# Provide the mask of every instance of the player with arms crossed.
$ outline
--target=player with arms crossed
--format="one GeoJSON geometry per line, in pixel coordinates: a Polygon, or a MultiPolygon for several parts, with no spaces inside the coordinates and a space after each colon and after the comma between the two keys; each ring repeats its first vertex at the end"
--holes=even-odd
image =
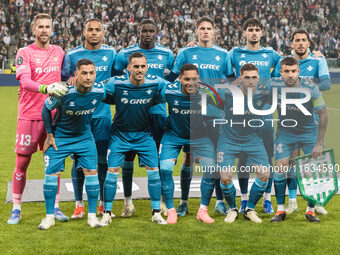
{"type": "MultiPolygon", "coordinates": [[[[259,75],[261,79],[271,79],[271,68],[277,66],[282,57],[271,47],[261,47],[260,41],[263,34],[263,26],[260,21],[254,18],[250,18],[245,21],[243,25],[243,35],[246,39],[246,46],[240,47],[235,47],[229,52],[232,65],[234,66],[236,73],[236,77],[240,77],[240,68],[246,63],[253,63],[259,70],[259,75]]],[[[271,166],[273,165],[272,159],[274,155],[274,129],[271,125],[271,121],[265,121],[265,125],[259,129],[259,133],[263,140],[268,157],[268,161],[271,166]]],[[[244,213],[248,199],[248,192],[249,172],[239,172],[238,176],[241,193],[241,205],[239,211],[240,213],[244,213]]],[[[271,196],[272,178],[270,178],[264,194],[263,207],[265,213],[274,213],[271,201],[271,196]]],[[[240,158],[238,165],[238,169],[245,166],[247,159],[245,158],[240,158]]],[[[274,118],[270,115],[268,116],[263,116],[263,118],[274,118]]],[[[267,109],[270,106],[266,105],[267,109]]]]}
{"type": "Polygon", "coordinates": [[[116,106],[116,111],[112,125],[108,154],[108,170],[104,186],[104,207],[103,224],[107,224],[111,222],[110,216],[117,187],[117,180],[121,166],[123,165],[126,153],[131,151],[136,153],[139,158],[141,166],[145,166],[148,178],[148,189],[151,201],[152,211],[152,221],[161,224],[167,224],[160,214],[161,186],[158,164],[158,155],[156,145],[151,134],[151,127],[148,116],[151,107],[161,101],[161,91],[166,83],[163,79],[153,75],[145,75],[148,69],[146,57],[141,52],[134,52],[129,57],[128,74],[118,77],[113,77],[104,82],[108,97],[105,102],[110,103],[114,102],[116,106]]]}
{"type": "MultiPolygon", "coordinates": [[[[215,84],[219,84],[222,79],[232,76],[233,72],[229,56],[228,51],[222,48],[217,46],[213,43],[215,35],[214,21],[209,17],[205,16],[198,19],[196,23],[196,34],[198,39],[198,43],[192,47],[181,48],[175,60],[174,68],[169,76],[173,78],[180,73],[180,68],[183,64],[190,63],[195,65],[198,67],[200,80],[214,87],[215,84]]],[[[188,166],[182,168],[181,175],[181,203],[177,210],[177,214],[180,216],[185,216],[188,211],[188,201],[192,172],[192,167],[186,167],[188,166]]],[[[203,176],[202,181],[206,183],[204,187],[207,191],[202,193],[209,194],[216,186],[216,201],[215,210],[222,214],[226,214],[227,210],[226,206],[223,201],[223,194],[220,188],[219,182],[219,178],[215,178],[216,182],[213,186],[210,181],[205,180],[206,176],[203,176]]],[[[218,128],[209,133],[216,147],[219,132],[218,128]]],[[[205,120],[209,123],[209,129],[212,130],[211,120],[216,116],[209,112],[205,120]]]]}
{"type": "MultiPolygon", "coordinates": [[[[155,43],[157,31],[157,26],[153,20],[145,19],[139,25],[139,43],[133,46],[121,50],[117,55],[114,67],[118,71],[123,71],[129,65],[129,56],[134,52],[140,52],[144,54],[147,59],[148,69],[147,74],[156,75],[162,78],[164,77],[165,69],[171,70],[174,62],[174,55],[170,49],[161,45],[155,43]]],[[[125,162],[122,167],[122,176],[125,201],[123,211],[121,217],[131,217],[135,210],[132,200],[132,184],[135,153],[131,152],[126,154],[125,162]]],[[[158,104],[150,108],[150,118],[152,134],[158,148],[166,126],[167,116],[166,105],[164,104],[158,104]]],[[[161,207],[163,212],[166,212],[166,208],[161,207]]]]}
{"type": "MultiPolygon", "coordinates": [[[[26,182],[26,173],[32,156],[37,150],[38,145],[41,150],[46,136],[41,116],[41,111],[45,100],[47,96],[43,94],[46,94],[59,96],[67,93],[67,88],[59,83],[61,79],[61,67],[64,55],[63,50],[58,46],[50,45],[50,38],[52,34],[52,18],[47,14],[40,13],[33,18],[32,29],[35,36],[35,42],[29,46],[19,49],[16,59],[16,76],[20,83],[20,91],[18,109],[18,121],[17,125],[15,150],[16,154],[16,164],[13,176],[13,187],[12,191],[13,207],[10,218],[7,223],[10,224],[18,224],[21,218],[21,201],[26,182]]],[[[57,200],[55,207],[55,217],[59,220],[64,221],[69,219],[60,211],[57,200]]]]}
{"type": "Polygon", "coordinates": [[[82,169],[85,175],[85,187],[88,199],[88,224],[95,228],[103,226],[95,216],[99,192],[99,184],[97,170],[97,151],[90,124],[93,112],[105,96],[105,90],[101,87],[94,87],[93,84],[96,76],[95,65],[90,59],[82,59],[77,62],[75,75],[76,83],[74,87],[70,88],[69,93],[60,98],[48,98],[45,102],[42,112],[42,116],[47,133],[47,138],[44,145],[45,176],[44,187],[44,193],[46,209],[46,218],[44,218],[38,228],[41,230],[46,230],[55,224],[53,213],[53,207],[57,190],[57,180],[60,172],[64,170],[64,161],[69,155],[73,154],[78,158],[77,167],[82,169]],[[52,120],[51,111],[57,109],[56,125],[52,126],[52,120]]]}
{"type": "MultiPolygon", "coordinates": [[[[96,70],[96,78],[95,82],[99,82],[111,77],[111,75],[116,55],[116,51],[112,47],[102,44],[104,33],[102,22],[97,19],[90,19],[85,22],[83,33],[85,40],[84,44],[68,51],[65,56],[62,71],[62,76],[63,80],[66,80],[73,76],[76,69],[76,64],[78,60],[84,58],[89,59],[94,62],[96,70]]],[[[101,102],[96,109],[91,120],[91,129],[96,142],[98,157],[98,175],[100,186],[100,201],[98,209],[98,215],[102,215],[104,210],[103,205],[103,185],[105,180],[107,169],[107,163],[106,158],[112,120],[110,106],[101,102]]],[[[83,198],[84,172],[76,167],[76,158],[72,170],[72,180],[76,202],[76,208],[72,216],[73,219],[83,218],[85,214],[84,211],[83,198]]]]}
{"type": "MultiPolygon", "coordinates": [[[[300,70],[299,77],[304,78],[310,79],[318,85],[320,91],[324,91],[330,89],[331,86],[330,77],[326,60],[324,57],[315,57],[315,51],[312,55],[309,50],[310,46],[310,39],[308,34],[306,30],[302,29],[298,29],[292,34],[291,43],[291,47],[293,48],[293,52],[292,57],[299,61],[299,68],[300,70]]],[[[297,211],[298,207],[296,199],[297,195],[297,182],[295,170],[293,167],[289,172],[289,176],[287,176],[287,182],[289,194],[289,201],[287,206],[285,210],[288,215],[297,211]]],[[[319,214],[327,215],[327,211],[321,206],[315,205],[315,211],[319,214]]],[[[280,64],[275,67],[275,77],[280,76],[281,65],[280,64]]],[[[299,155],[299,150],[295,150],[292,154],[291,159],[299,155]]],[[[316,115],[317,122],[319,120],[318,115],[316,115]]]]}
{"type": "MultiPolygon", "coordinates": [[[[236,190],[232,181],[234,162],[236,157],[247,158],[247,166],[255,170],[256,174],[256,178],[251,188],[249,197],[244,214],[244,218],[256,223],[261,223],[262,221],[254,210],[257,203],[261,198],[268,184],[268,180],[270,176],[268,157],[262,140],[256,128],[241,123],[248,123],[254,119],[260,119],[249,110],[248,93],[252,92],[252,103],[258,109],[264,109],[265,104],[271,100],[271,88],[265,84],[265,85],[259,83],[260,78],[258,69],[255,65],[247,63],[242,66],[240,70],[240,88],[243,92],[245,113],[242,115],[237,115],[233,113],[235,106],[234,98],[233,94],[226,90],[225,94],[222,98],[224,105],[225,119],[229,121],[227,124],[223,125],[218,142],[218,162],[222,168],[221,175],[221,180],[220,184],[225,198],[230,208],[224,221],[227,223],[233,223],[238,217],[238,211],[236,205],[236,190]]],[[[234,88],[231,85],[230,91],[234,88]]]]}
{"type": "MultiPolygon", "coordinates": [[[[289,165],[289,159],[296,145],[300,146],[305,154],[311,153],[313,158],[316,158],[322,154],[323,146],[328,120],[328,116],[326,107],[318,86],[309,79],[299,78],[299,64],[297,60],[291,57],[286,57],[281,62],[281,74],[283,82],[278,80],[280,87],[297,88],[305,88],[311,95],[310,100],[302,105],[309,113],[308,115],[295,106],[290,106],[286,109],[286,115],[282,114],[281,106],[279,104],[278,112],[280,123],[284,119],[291,119],[296,121],[296,125],[288,126],[278,125],[276,134],[275,145],[275,165],[274,180],[275,190],[278,207],[277,212],[270,222],[280,222],[284,220],[286,216],[284,205],[285,203],[286,175],[284,171],[289,165]],[[319,116],[319,126],[315,118],[316,112],[319,116]]],[[[305,217],[309,222],[321,222],[314,212],[314,204],[308,201],[308,206],[306,210],[305,217]]],[[[306,96],[301,93],[289,93],[286,98],[298,100],[306,96]]]]}
{"type": "Polygon", "coordinates": [[[214,221],[208,214],[208,207],[213,190],[204,188],[208,180],[213,187],[215,180],[207,170],[211,167],[215,167],[215,159],[214,146],[207,133],[204,124],[201,113],[201,94],[198,92],[199,80],[198,68],[192,64],[184,64],[180,70],[179,81],[167,85],[162,92],[166,102],[168,103],[169,115],[168,123],[166,131],[162,139],[160,149],[160,168],[163,198],[168,209],[168,216],[167,220],[168,224],[173,224],[177,223],[177,214],[173,204],[174,190],[174,181],[172,175],[174,167],[181,149],[185,152],[192,152],[197,163],[200,163],[204,170],[205,182],[201,182],[201,205],[196,218],[206,223],[213,223],[214,221]],[[203,194],[208,191],[212,192],[209,194],[203,194]]]}

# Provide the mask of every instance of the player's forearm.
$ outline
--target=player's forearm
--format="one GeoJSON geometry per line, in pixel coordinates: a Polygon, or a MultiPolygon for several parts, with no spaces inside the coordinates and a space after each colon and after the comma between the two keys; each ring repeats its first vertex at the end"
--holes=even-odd
{"type": "Polygon", "coordinates": [[[46,106],[45,104],[42,109],[42,118],[47,134],[52,134],[53,131],[52,126],[52,117],[51,112],[46,106]]]}
{"type": "Polygon", "coordinates": [[[318,110],[319,118],[319,124],[318,135],[317,144],[322,145],[324,144],[324,140],[327,127],[328,123],[328,114],[325,106],[324,108],[319,111],[318,110]]]}
{"type": "Polygon", "coordinates": [[[316,82],[319,87],[320,90],[322,91],[329,90],[331,87],[331,82],[329,77],[321,77],[320,79],[316,80],[313,81],[316,82]]]}
{"type": "Polygon", "coordinates": [[[31,75],[25,74],[20,77],[20,81],[21,87],[27,90],[34,92],[40,92],[39,89],[41,85],[37,82],[33,81],[30,76],[31,75]]]}

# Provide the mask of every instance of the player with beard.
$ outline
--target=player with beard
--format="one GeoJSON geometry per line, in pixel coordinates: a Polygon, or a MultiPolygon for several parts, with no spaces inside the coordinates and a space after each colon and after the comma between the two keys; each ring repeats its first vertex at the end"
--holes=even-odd
{"type": "MultiPolygon", "coordinates": [[[[89,59],[94,62],[96,70],[96,77],[95,82],[99,82],[107,79],[112,76],[113,67],[116,56],[115,48],[102,44],[102,41],[105,34],[102,23],[99,19],[94,18],[86,21],[83,33],[85,40],[84,44],[68,51],[65,56],[62,71],[63,80],[66,80],[73,76],[76,70],[76,63],[81,59],[89,59]]],[[[104,210],[103,203],[103,185],[105,180],[107,169],[107,162],[106,158],[107,154],[108,143],[110,136],[111,122],[111,113],[110,106],[101,102],[96,109],[91,120],[91,129],[96,142],[98,157],[98,176],[100,184],[100,203],[98,209],[98,215],[102,215],[104,210]]],[[[71,219],[83,218],[85,214],[83,200],[83,189],[85,177],[83,171],[77,168],[77,159],[75,158],[72,170],[72,181],[74,189],[76,203],[76,207],[71,219]]]]}
{"type": "MultiPolygon", "coordinates": [[[[122,71],[126,69],[129,63],[129,56],[135,52],[140,52],[146,57],[148,66],[147,74],[156,75],[163,78],[164,76],[165,69],[171,70],[173,66],[174,58],[172,51],[168,48],[158,44],[154,41],[156,40],[157,26],[154,21],[145,18],[139,25],[139,43],[132,46],[121,50],[117,55],[114,67],[116,71],[122,71]]],[[[132,183],[134,162],[133,162],[136,154],[133,152],[128,152],[126,155],[125,161],[122,167],[122,176],[125,201],[123,211],[121,217],[131,217],[135,210],[132,200],[132,183]]],[[[164,133],[167,120],[167,115],[166,106],[165,103],[156,105],[150,108],[150,115],[151,131],[158,149],[163,133],[164,133]]],[[[164,203],[162,203],[161,208],[162,208],[162,212],[166,214],[166,208],[164,203]]],[[[184,165],[187,165],[185,160],[184,165]]]]}
{"type": "MultiPolygon", "coordinates": [[[[13,186],[12,190],[13,208],[8,224],[18,224],[21,218],[21,201],[26,182],[26,173],[33,153],[37,151],[38,144],[41,151],[46,135],[41,115],[41,111],[45,100],[48,94],[52,96],[58,96],[66,94],[67,88],[59,83],[61,78],[61,67],[64,55],[63,50],[58,46],[50,45],[50,38],[52,35],[52,20],[49,14],[40,13],[35,16],[33,21],[32,28],[35,38],[35,42],[29,46],[19,49],[16,59],[16,76],[20,83],[20,89],[18,109],[18,116],[16,140],[15,150],[16,154],[16,163],[13,175],[13,186]]],[[[67,221],[68,217],[61,212],[58,205],[59,197],[59,192],[58,192],[55,205],[54,216],[57,220],[63,221],[67,221]]],[[[60,177],[58,181],[60,184],[60,177]]]]}
{"type": "MultiPolygon", "coordinates": [[[[300,72],[299,77],[304,78],[310,79],[318,85],[320,91],[324,91],[330,89],[331,86],[330,77],[326,60],[324,57],[315,57],[315,51],[314,54],[310,53],[310,39],[308,34],[306,30],[302,29],[297,29],[292,35],[291,42],[291,46],[293,49],[292,55],[299,63],[300,72]]],[[[287,182],[289,194],[289,201],[285,211],[288,215],[297,211],[298,211],[298,207],[296,199],[297,193],[297,181],[296,177],[295,168],[291,168],[289,172],[289,178],[287,178],[287,182]]],[[[315,206],[315,212],[319,214],[326,215],[327,211],[323,207],[319,206],[315,206]]],[[[291,157],[292,159],[300,154],[300,149],[296,148],[292,154],[291,157]]],[[[275,76],[280,76],[280,71],[281,65],[279,64],[275,69],[275,76]]],[[[316,119],[319,120],[318,114],[316,114],[316,119]]]]}

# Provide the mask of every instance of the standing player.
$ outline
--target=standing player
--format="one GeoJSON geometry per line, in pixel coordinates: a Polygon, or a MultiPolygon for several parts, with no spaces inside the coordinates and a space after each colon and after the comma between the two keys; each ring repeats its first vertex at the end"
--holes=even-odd
{"type": "MultiPolygon", "coordinates": [[[[188,47],[180,49],[175,61],[174,67],[171,76],[179,75],[180,71],[180,67],[184,64],[189,63],[196,65],[198,68],[201,81],[212,86],[221,82],[221,79],[226,78],[233,75],[233,72],[229,56],[228,51],[222,48],[217,46],[213,43],[215,35],[214,21],[209,17],[205,16],[198,19],[196,23],[196,34],[199,42],[193,47],[188,47]]],[[[177,214],[180,216],[184,216],[188,211],[188,199],[192,172],[192,168],[185,167],[187,168],[182,168],[181,175],[181,187],[182,191],[181,196],[181,203],[177,210],[177,214]]],[[[211,186],[210,182],[205,180],[205,176],[204,175],[201,182],[209,183],[209,185],[205,185],[205,189],[208,189],[206,194],[211,194],[210,189],[214,190],[214,185],[216,188],[216,197],[217,201],[215,207],[215,211],[226,215],[227,209],[223,201],[223,195],[219,183],[219,178],[216,178],[216,184],[211,186]]],[[[211,137],[216,147],[219,130],[215,129],[211,133],[211,137]]],[[[213,117],[210,112],[206,120],[208,122],[210,127],[213,127],[210,123],[213,117]]]]}
{"type": "MultiPolygon", "coordinates": [[[[274,182],[278,207],[277,212],[270,222],[279,222],[284,220],[286,216],[284,206],[285,200],[286,178],[285,174],[282,170],[287,169],[289,164],[289,159],[296,145],[300,146],[305,154],[311,153],[313,158],[319,157],[322,153],[325,133],[327,128],[328,116],[326,107],[318,86],[309,79],[299,78],[299,64],[297,60],[291,57],[286,57],[281,62],[281,73],[284,86],[294,88],[303,88],[307,90],[311,96],[308,102],[303,103],[303,105],[311,115],[307,115],[295,106],[291,106],[286,109],[286,115],[281,115],[282,109],[278,108],[278,113],[280,122],[285,118],[294,120],[298,124],[294,127],[278,125],[277,130],[275,144],[275,167],[280,171],[275,171],[274,176],[274,182]],[[316,113],[319,114],[319,126],[315,118],[316,113]]],[[[308,201],[308,206],[304,217],[311,222],[320,222],[319,218],[314,214],[314,204],[308,201]]],[[[298,99],[306,96],[301,93],[289,93],[286,98],[293,99],[298,99]]]]}
{"type": "Polygon", "coordinates": [[[249,109],[249,103],[248,99],[250,90],[252,93],[252,103],[258,109],[263,109],[265,105],[271,98],[271,88],[263,84],[259,84],[259,70],[255,65],[247,63],[243,65],[240,71],[240,89],[242,90],[244,99],[243,103],[245,111],[244,115],[237,115],[233,113],[234,101],[240,98],[234,98],[232,93],[226,91],[223,97],[224,105],[225,118],[230,122],[222,126],[221,134],[218,143],[218,161],[221,165],[222,170],[221,175],[221,180],[220,184],[227,202],[230,208],[224,222],[229,223],[234,222],[238,216],[238,211],[236,207],[236,190],[233,183],[233,170],[235,158],[239,156],[247,158],[247,166],[255,170],[256,174],[256,178],[251,188],[249,197],[244,214],[244,218],[256,223],[261,223],[262,221],[254,210],[257,203],[261,198],[267,186],[270,175],[268,158],[263,141],[256,129],[248,124],[240,124],[243,123],[250,123],[257,115],[253,114],[249,109]]]}
{"type": "MultiPolygon", "coordinates": [[[[114,67],[116,71],[121,71],[125,70],[129,63],[129,56],[135,52],[140,52],[144,54],[147,59],[148,67],[147,74],[156,75],[163,78],[165,69],[172,69],[174,60],[174,56],[171,50],[161,45],[155,43],[157,31],[157,27],[154,21],[145,18],[139,25],[139,43],[135,45],[122,50],[117,55],[114,67]]],[[[122,177],[124,189],[124,193],[125,201],[123,211],[121,217],[131,217],[135,210],[132,201],[132,188],[133,166],[134,165],[133,161],[136,153],[132,152],[126,154],[125,162],[122,167],[122,177]]],[[[153,106],[150,110],[150,121],[152,134],[158,149],[166,125],[167,117],[166,105],[164,103],[153,106]]]]}
{"type": "MultiPolygon", "coordinates": [[[[330,77],[326,60],[324,57],[314,57],[314,55],[310,53],[309,49],[310,45],[310,39],[308,34],[306,30],[302,29],[298,29],[292,34],[291,43],[291,47],[293,48],[293,52],[292,57],[299,61],[299,68],[300,70],[299,77],[302,78],[310,79],[318,85],[320,91],[324,91],[330,89],[331,86],[330,77]]],[[[294,167],[290,171],[290,175],[287,179],[288,188],[289,194],[289,200],[287,208],[285,210],[287,214],[290,214],[297,211],[298,207],[296,199],[297,193],[297,181],[294,167]]],[[[315,211],[320,214],[327,214],[327,211],[323,207],[319,206],[315,206],[315,211]]],[[[280,76],[280,71],[281,67],[279,63],[275,69],[275,76],[280,76]]],[[[298,149],[293,151],[292,158],[293,158],[299,155],[298,149]]],[[[315,119],[319,120],[317,114],[315,119]]]]}
{"type": "Polygon", "coordinates": [[[112,221],[110,216],[117,186],[117,180],[121,166],[123,165],[126,153],[133,151],[137,154],[140,160],[140,165],[146,168],[148,179],[148,189],[151,201],[152,211],[152,221],[162,225],[167,223],[162,217],[160,213],[161,185],[158,164],[158,155],[156,145],[151,134],[151,126],[148,118],[150,107],[160,101],[160,93],[166,83],[163,79],[153,75],[145,75],[148,69],[146,57],[141,52],[134,52],[129,57],[128,74],[123,76],[110,78],[110,80],[104,82],[108,95],[106,103],[115,102],[116,108],[116,112],[112,126],[108,154],[108,170],[104,186],[104,208],[103,223],[107,224],[112,221]]]}
{"type": "MultiPolygon", "coordinates": [[[[259,70],[259,75],[261,79],[271,79],[271,68],[277,66],[281,58],[279,54],[270,47],[261,47],[260,43],[263,32],[263,26],[260,21],[254,18],[250,18],[243,23],[243,35],[246,39],[246,46],[233,48],[229,53],[230,53],[231,62],[235,69],[236,73],[236,77],[240,77],[240,70],[243,65],[247,63],[253,63],[259,70]]],[[[268,157],[268,163],[272,166],[272,159],[274,155],[274,129],[271,125],[271,121],[265,121],[265,125],[259,129],[259,133],[263,140],[268,157]]],[[[241,193],[241,204],[239,212],[243,213],[247,205],[248,197],[248,190],[249,172],[239,172],[238,174],[241,193]]],[[[264,198],[263,205],[265,213],[274,213],[271,201],[271,196],[272,178],[269,178],[268,186],[264,194],[264,198]]],[[[238,165],[238,169],[246,165],[247,158],[241,158],[238,165]]],[[[267,119],[273,118],[271,114],[268,116],[262,116],[267,119]]],[[[266,105],[267,109],[270,106],[266,105]]]]}
{"type": "MultiPolygon", "coordinates": [[[[78,60],[84,58],[92,60],[94,62],[96,70],[96,82],[102,81],[111,77],[111,70],[112,70],[116,55],[116,51],[112,47],[101,44],[104,36],[104,32],[102,22],[97,19],[90,19],[85,22],[83,33],[85,40],[84,44],[68,51],[65,56],[62,71],[63,80],[66,80],[73,75],[76,70],[76,64],[78,60]]],[[[100,186],[100,202],[97,214],[102,215],[104,210],[103,205],[103,185],[105,180],[107,169],[107,163],[106,158],[111,125],[111,113],[110,106],[101,102],[96,109],[91,120],[91,129],[96,143],[98,155],[98,175],[100,186]]],[[[72,170],[72,180],[76,202],[76,208],[71,219],[75,219],[84,217],[83,195],[84,175],[83,171],[76,168],[76,158],[72,170]]]]}
{"type": "MultiPolygon", "coordinates": [[[[16,140],[15,150],[16,154],[16,164],[13,176],[13,190],[12,188],[13,210],[7,224],[18,224],[21,218],[21,201],[26,182],[26,173],[33,153],[37,152],[37,147],[42,148],[46,135],[41,116],[42,107],[47,96],[42,94],[57,95],[66,94],[67,88],[57,83],[61,78],[61,67],[64,55],[63,50],[58,46],[50,45],[50,38],[52,34],[52,18],[47,14],[40,13],[35,16],[33,22],[32,27],[35,38],[35,42],[28,46],[20,49],[17,54],[16,61],[16,76],[20,83],[20,90],[18,110],[18,118],[16,140]]],[[[60,211],[57,200],[54,212],[56,219],[64,221],[69,219],[60,211]]]]}
{"type": "Polygon", "coordinates": [[[208,207],[210,200],[212,194],[205,194],[203,193],[209,191],[212,193],[213,189],[205,189],[204,186],[209,184],[214,185],[215,179],[210,176],[209,168],[215,166],[215,160],[214,147],[212,142],[205,131],[205,129],[201,113],[201,95],[197,88],[199,79],[198,68],[192,64],[184,64],[180,70],[179,81],[167,85],[164,90],[164,95],[165,99],[168,104],[169,114],[168,122],[166,131],[162,139],[160,147],[160,169],[163,197],[168,209],[168,213],[167,224],[173,224],[177,223],[177,214],[173,204],[174,188],[174,183],[172,175],[174,167],[181,149],[186,152],[192,151],[196,162],[200,163],[204,172],[205,180],[210,183],[201,182],[201,205],[196,218],[206,223],[213,223],[214,221],[208,214],[208,207]]]}
{"type": "Polygon", "coordinates": [[[60,172],[64,170],[64,162],[67,157],[72,154],[78,159],[76,167],[80,169],[84,172],[86,181],[85,186],[88,198],[88,224],[92,227],[96,228],[102,226],[95,214],[98,200],[99,188],[99,184],[97,170],[97,157],[95,141],[91,132],[91,128],[90,124],[92,116],[96,108],[105,96],[104,88],[92,87],[96,76],[95,66],[93,62],[87,59],[81,59],[76,64],[76,69],[75,76],[76,82],[75,87],[70,88],[69,93],[61,98],[48,98],[45,102],[42,112],[42,116],[47,133],[47,138],[44,145],[45,177],[44,188],[44,193],[46,209],[46,218],[44,218],[38,228],[41,230],[46,230],[55,224],[53,213],[53,207],[57,190],[57,180],[60,172]],[[51,110],[57,109],[57,116],[55,124],[52,128],[52,123],[51,110]]]}

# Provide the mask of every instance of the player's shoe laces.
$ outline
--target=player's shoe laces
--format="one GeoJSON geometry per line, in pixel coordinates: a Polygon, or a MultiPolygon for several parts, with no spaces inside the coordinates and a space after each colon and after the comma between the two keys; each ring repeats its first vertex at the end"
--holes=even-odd
{"type": "Polygon", "coordinates": [[[123,213],[122,211],[121,217],[128,218],[132,216],[135,211],[135,208],[133,204],[124,204],[123,209],[123,213]]]}
{"type": "Polygon", "coordinates": [[[269,214],[275,213],[274,212],[274,210],[272,206],[272,202],[268,200],[265,200],[263,203],[264,213],[269,214]]]}
{"type": "Polygon", "coordinates": [[[175,208],[170,209],[172,210],[168,210],[167,215],[168,215],[167,218],[167,223],[170,224],[176,224],[177,222],[177,214],[175,208]]]}
{"type": "Polygon", "coordinates": [[[320,222],[320,219],[316,216],[314,212],[311,212],[309,211],[305,213],[305,217],[307,221],[308,220],[310,222],[316,222],[316,223],[320,222]]]}
{"type": "Polygon", "coordinates": [[[85,215],[84,207],[81,206],[77,206],[75,210],[74,211],[73,215],[70,217],[73,219],[80,219],[84,217],[85,215]]]}
{"type": "Polygon", "coordinates": [[[168,216],[168,210],[165,203],[162,201],[160,205],[160,209],[161,213],[165,216],[168,216]]]}
{"type": "Polygon", "coordinates": [[[241,205],[239,211],[239,213],[245,213],[246,208],[248,200],[242,200],[241,205]]]}
{"type": "Polygon", "coordinates": [[[238,210],[236,209],[232,209],[228,211],[227,215],[224,220],[224,222],[229,223],[233,223],[238,217],[238,210]]]}
{"type": "Polygon", "coordinates": [[[325,208],[321,206],[317,206],[316,204],[315,208],[315,212],[318,214],[323,215],[327,215],[328,213],[325,209],[325,208]]]}
{"type": "Polygon", "coordinates": [[[95,215],[94,217],[89,217],[87,222],[90,227],[95,228],[99,228],[107,225],[102,224],[95,215]]]}
{"type": "Polygon", "coordinates": [[[247,209],[244,213],[244,218],[253,222],[258,223],[262,223],[262,220],[259,218],[257,213],[252,209],[247,209]]]}
{"type": "Polygon", "coordinates": [[[110,214],[108,213],[103,213],[103,216],[100,222],[101,224],[101,225],[105,226],[111,223],[112,222],[112,218],[110,214]]]}
{"type": "Polygon", "coordinates": [[[224,202],[218,202],[215,206],[215,211],[223,215],[227,215],[228,211],[228,209],[224,202]]]}
{"type": "Polygon", "coordinates": [[[55,222],[54,217],[45,217],[47,218],[43,218],[41,223],[39,224],[38,229],[41,230],[45,230],[55,225],[55,222]]]}
{"type": "Polygon", "coordinates": [[[199,211],[198,211],[196,219],[205,222],[203,223],[207,223],[209,224],[214,223],[214,219],[211,218],[208,213],[208,209],[200,208],[199,207],[199,211]]]}
{"type": "Polygon", "coordinates": [[[286,212],[284,211],[277,211],[277,212],[272,218],[270,222],[272,222],[277,223],[285,220],[286,216],[286,212]]]}
{"type": "Polygon", "coordinates": [[[18,209],[16,209],[12,211],[11,214],[11,215],[8,221],[7,220],[7,224],[12,224],[10,225],[18,224],[20,222],[21,216],[21,211],[18,209]]]}
{"type": "Polygon", "coordinates": [[[188,212],[188,204],[186,203],[182,203],[184,204],[180,204],[177,209],[177,215],[181,217],[185,216],[188,212]]]}
{"type": "Polygon", "coordinates": [[[54,218],[57,219],[57,220],[62,222],[70,220],[69,219],[69,217],[63,214],[61,210],[58,208],[54,208],[54,218]]]}
{"type": "Polygon", "coordinates": [[[289,200],[288,204],[285,210],[286,214],[291,214],[298,211],[298,206],[296,201],[289,200]]]}
{"type": "Polygon", "coordinates": [[[163,225],[167,224],[167,220],[166,222],[161,215],[161,213],[159,212],[155,212],[152,216],[151,221],[161,225],[163,225]]]}

